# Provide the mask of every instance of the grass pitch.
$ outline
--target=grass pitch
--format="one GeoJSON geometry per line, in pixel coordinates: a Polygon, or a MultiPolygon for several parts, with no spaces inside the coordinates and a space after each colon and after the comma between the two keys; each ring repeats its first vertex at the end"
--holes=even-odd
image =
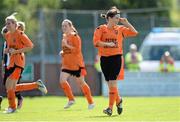
{"type": "Polygon", "coordinates": [[[85,98],[83,97],[76,97],[76,102],[71,108],[64,110],[63,107],[66,104],[67,100],[65,97],[49,96],[51,97],[35,97],[31,98],[27,97],[24,99],[22,108],[15,113],[11,114],[2,114],[3,110],[7,107],[7,99],[3,100],[1,109],[0,114],[0,122],[7,121],[19,121],[17,122],[24,121],[49,121],[51,122],[56,121],[75,122],[82,121],[91,122],[89,121],[96,122],[101,122],[108,121],[106,122],[125,121],[180,121],[180,97],[124,97],[123,100],[123,106],[124,110],[122,114],[123,115],[118,115],[116,111],[116,107],[114,105],[113,115],[110,117],[102,113],[102,110],[107,107],[108,103],[108,98],[100,96],[101,97],[94,97],[94,100],[96,104],[96,107],[92,110],[88,110],[87,107],[87,103],[85,98]]]}

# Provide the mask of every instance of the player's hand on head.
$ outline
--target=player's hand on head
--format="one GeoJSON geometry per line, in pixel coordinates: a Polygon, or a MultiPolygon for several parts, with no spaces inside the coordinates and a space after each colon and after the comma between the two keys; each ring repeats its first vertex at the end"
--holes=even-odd
{"type": "Polygon", "coordinates": [[[123,24],[127,24],[128,22],[127,18],[119,18],[119,22],[123,24]]]}

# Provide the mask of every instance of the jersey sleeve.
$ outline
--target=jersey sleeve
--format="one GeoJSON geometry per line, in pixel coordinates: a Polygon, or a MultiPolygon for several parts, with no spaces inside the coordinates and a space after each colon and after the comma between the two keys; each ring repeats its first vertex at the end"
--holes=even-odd
{"type": "Polygon", "coordinates": [[[22,32],[21,33],[21,37],[20,35],[21,42],[22,42],[24,47],[33,47],[33,43],[32,42],[28,37],[27,35],[22,32]]]}
{"type": "Polygon", "coordinates": [[[93,43],[96,48],[97,46],[97,42],[101,41],[102,32],[100,27],[97,27],[94,33],[93,39],[93,43]]]}
{"type": "Polygon", "coordinates": [[[76,34],[74,35],[72,35],[73,43],[74,41],[73,46],[75,48],[71,49],[72,54],[73,53],[77,53],[81,51],[81,41],[80,37],[76,34]]]}
{"type": "Polygon", "coordinates": [[[120,28],[122,32],[124,38],[125,37],[132,37],[138,35],[136,34],[138,33],[134,32],[128,28],[124,26],[120,27],[120,28]]]}

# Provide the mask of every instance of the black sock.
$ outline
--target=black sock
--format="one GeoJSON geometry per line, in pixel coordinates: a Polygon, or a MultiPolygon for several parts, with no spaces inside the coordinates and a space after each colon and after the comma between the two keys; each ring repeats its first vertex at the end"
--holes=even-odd
{"type": "Polygon", "coordinates": [[[16,96],[18,99],[22,99],[22,97],[20,93],[21,92],[16,92],[16,96]]]}

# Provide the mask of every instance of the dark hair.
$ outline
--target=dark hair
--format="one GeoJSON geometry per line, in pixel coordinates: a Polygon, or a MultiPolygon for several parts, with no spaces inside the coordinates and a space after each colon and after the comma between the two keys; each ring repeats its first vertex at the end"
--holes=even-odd
{"type": "Polygon", "coordinates": [[[112,17],[110,18],[114,17],[116,14],[120,14],[120,10],[115,7],[117,6],[114,6],[112,7],[108,10],[106,14],[103,14],[99,15],[103,18],[109,19],[107,18],[112,17]]]}
{"type": "Polygon", "coordinates": [[[2,36],[3,35],[8,32],[7,28],[5,27],[3,27],[1,31],[2,36]]]}

